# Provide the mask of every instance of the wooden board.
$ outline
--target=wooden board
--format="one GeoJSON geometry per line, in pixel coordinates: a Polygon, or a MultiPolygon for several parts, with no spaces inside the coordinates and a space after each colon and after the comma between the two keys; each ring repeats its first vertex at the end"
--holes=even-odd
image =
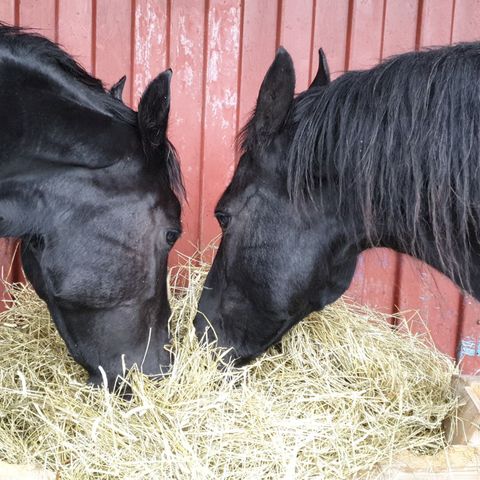
{"type": "Polygon", "coordinates": [[[429,456],[422,456],[407,452],[396,457],[390,465],[386,466],[379,479],[384,480],[453,480],[480,480],[480,377],[461,375],[454,377],[452,384],[459,398],[459,408],[457,412],[458,421],[446,421],[445,426],[445,433],[451,446],[435,455],[429,456]]]}
{"type": "Polygon", "coordinates": [[[456,420],[446,422],[445,429],[448,441],[453,445],[466,445],[478,448],[480,447],[480,377],[472,376],[459,376],[453,380],[456,391],[459,398],[459,407],[456,420]]]}
{"type": "Polygon", "coordinates": [[[56,480],[57,476],[55,473],[47,471],[40,467],[32,465],[14,465],[8,464],[4,462],[0,462],[0,480],[56,480]]]}
{"type": "Polygon", "coordinates": [[[420,456],[408,453],[401,455],[380,475],[379,480],[479,480],[480,476],[480,449],[474,447],[464,446],[452,446],[435,455],[431,456],[420,456]]]}

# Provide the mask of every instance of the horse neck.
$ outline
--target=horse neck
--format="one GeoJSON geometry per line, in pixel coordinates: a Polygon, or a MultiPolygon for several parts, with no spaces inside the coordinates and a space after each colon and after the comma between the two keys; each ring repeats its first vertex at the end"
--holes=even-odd
{"type": "MultiPolygon", "coordinates": [[[[414,248],[399,241],[394,234],[390,234],[389,232],[385,232],[376,244],[372,244],[365,240],[364,245],[364,249],[374,247],[383,247],[388,248],[400,253],[408,255],[421,261],[427,264],[446,276],[459,285],[466,279],[460,279],[458,273],[448,268],[441,262],[437,251],[435,247],[433,233],[431,235],[430,240],[424,242],[424,246],[421,251],[416,251],[414,248]]],[[[461,253],[454,253],[454,256],[460,258],[461,253]]],[[[464,285],[465,288],[469,289],[469,285],[464,285]]]]}

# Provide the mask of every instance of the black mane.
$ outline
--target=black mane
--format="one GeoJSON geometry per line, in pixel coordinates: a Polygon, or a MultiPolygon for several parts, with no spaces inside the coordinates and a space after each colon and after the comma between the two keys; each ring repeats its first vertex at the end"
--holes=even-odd
{"type": "Polygon", "coordinates": [[[288,159],[288,190],[293,201],[304,204],[314,202],[321,184],[334,182],[339,193],[337,209],[347,222],[360,212],[369,239],[373,245],[380,243],[385,232],[397,239],[405,251],[423,258],[423,254],[433,241],[443,270],[452,273],[463,286],[468,285],[468,253],[470,244],[478,241],[480,210],[480,74],[480,43],[469,43],[438,49],[400,55],[387,60],[371,70],[346,73],[326,88],[309,90],[295,99],[292,113],[296,127],[288,159]]]}
{"type": "Polygon", "coordinates": [[[15,56],[21,61],[29,62],[36,61],[45,66],[50,66],[54,74],[67,76],[70,81],[73,79],[77,82],[87,87],[94,98],[98,107],[117,119],[136,126],[137,122],[136,113],[120,101],[112,97],[103,85],[102,81],[92,76],[71,56],[64,51],[59,45],[36,33],[18,27],[0,24],[0,55],[6,51],[15,56]]]}
{"type": "MultiPolygon", "coordinates": [[[[66,76],[69,82],[75,80],[72,90],[82,86],[82,92],[87,94],[92,104],[101,111],[117,120],[138,128],[137,113],[112,95],[104,86],[102,81],[89,74],[72,56],[67,53],[58,45],[43,36],[25,29],[0,23],[0,58],[5,51],[20,61],[28,62],[29,67],[37,61],[42,67],[50,66],[52,75],[66,76]]],[[[177,154],[171,143],[167,139],[166,152],[166,168],[171,187],[180,198],[184,198],[185,194],[182,179],[180,172],[177,154]]],[[[151,162],[157,162],[159,159],[151,159],[151,162]]]]}

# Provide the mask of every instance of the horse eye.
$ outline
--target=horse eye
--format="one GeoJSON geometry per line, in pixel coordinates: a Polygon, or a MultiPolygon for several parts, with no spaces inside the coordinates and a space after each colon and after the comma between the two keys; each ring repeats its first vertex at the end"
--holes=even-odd
{"type": "Polygon", "coordinates": [[[171,230],[166,233],[166,239],[167,243],[171,246],[175,245],[174,244],[178,239],[180,235],[180,232],[176,230],[171,230]]]}
{"type": "Polygon", "coordinates": [[[215,216],[219,224],[222,229],[223,230],[227,228],[230,222],[231,216],[228,214],[221,212],[216,211],[218,212],[215,212],[215,216]]]}

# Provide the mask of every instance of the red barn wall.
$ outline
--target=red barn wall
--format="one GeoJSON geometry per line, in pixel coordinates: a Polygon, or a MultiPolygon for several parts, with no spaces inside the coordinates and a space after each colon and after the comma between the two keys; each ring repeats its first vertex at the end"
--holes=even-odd
{"type": "MultiPolygon", "coordinates": [[[[0,5],[0,20],[31,28],[60,43],[88,69],[109,85],[127,73],[125,100],[135,107],[145,86],[152,77],[167,67],[174,68],[170,136],[180,154],[189,200],[184,212],[184,235],[178,246],[179,251],[189,254],[198,246],[205,246],[220,233],[212,214],[215,203],[232,176],[237,158],[233,149],[234,138],[253,108],[259,86],[278,46],[284,45],[293,56],[297,73],[297,92],[305,89],[316,72],[318,47],[325,49],[334,78],[346,70],[368,68],[387,56],[421,47],[480,39],[480,0],[115,0],[1,0],[0,5]]],[[[417,261],[384,249],[375,249],[362,254],[349,295],[359,301],[388,312],[399,310],[418,311],[438,347],[451,356],[464,355],[464,371],[471,373],[480,367],[480,309],[477,302],[462,295],[449,280],[417,261]]],[[[17,243],[13,240],[2,240],[0,244],[0,266],[4,276],[13,281],[21,279],[21,265],[14,255],[17,243]]],[[[423,331],[426,326],[414,320],[416,330],[423,331]]]]}

